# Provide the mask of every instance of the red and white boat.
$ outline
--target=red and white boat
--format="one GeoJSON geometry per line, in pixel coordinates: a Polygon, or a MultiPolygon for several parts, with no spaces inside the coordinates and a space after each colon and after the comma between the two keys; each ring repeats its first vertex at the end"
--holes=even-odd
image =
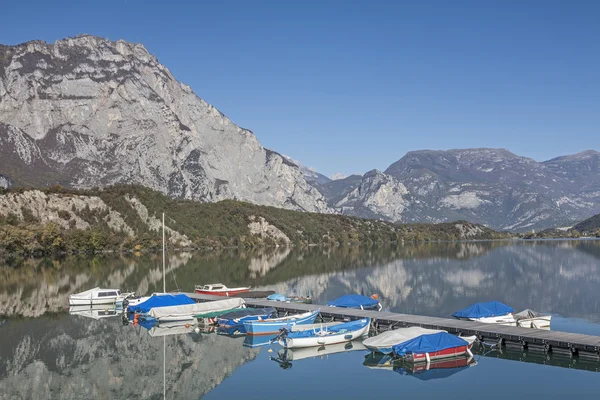
{"type": "Polygon", "coordinates": [[[464,345],[453,347],[438,351],[425,353],[412,353],[408,355],[408,359],[414,363],[430,362],[434,360],[439,360],[458,357],[466,354],[470,358],[474,357],[470,350],[474,342],[478,338],[475,336],[471,336],[469,337],[461,337],[467,343],[464,345]]]}
{"type": "Polygon", "coordinates": [[[250,289],[250,287],[244,287],[230,288],[220,283],[215,284],[201,285],[196,285],[195,292],[199,294],[204,294],[222,296],[230,296],[241,293],[248,292],[250,289]]]}

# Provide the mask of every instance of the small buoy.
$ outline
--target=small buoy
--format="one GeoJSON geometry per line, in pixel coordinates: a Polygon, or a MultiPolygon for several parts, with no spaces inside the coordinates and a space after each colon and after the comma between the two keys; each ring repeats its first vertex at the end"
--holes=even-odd
{"type": "Polygon", "coordinates": [[[188,324],[187,322],[185,325],[186,328],[189,328],[190,326],[189,322],[188,324]]]}
{"type": "Polygon", "coordinates": [[[269,348],[268,351],[268,353],[272,353],[273,351],[273,350],[269,348]]]}

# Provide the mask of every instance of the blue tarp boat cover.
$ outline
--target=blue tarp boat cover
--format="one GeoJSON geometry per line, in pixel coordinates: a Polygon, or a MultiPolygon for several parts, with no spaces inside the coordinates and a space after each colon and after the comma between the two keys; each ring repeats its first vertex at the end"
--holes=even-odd
{"type": "Polygon", "coordinates": [[[272,294],[267,297],[267,300],[278,301],[288,301],[289,299],[289,298],[281,294],[272,294]]]}
{"type": "Polygon", "coordinates": [[[434,334],[422,335],[408,341],[399,344],[392,347],[394,353],[398,356],[403,356],[407,354],[416,354],[431,353],[451,348],[462,346],[467,346],[468,342],[461,338],[445,332],[440,332],[434,334]]]}
{"type": "Polygon", "coordinates": [[[174,295],[168,294],[161,295],[152,296],[147,300],[137,305],[129,307],[128,310],[129,313],[143,314],[148,313],[150,309],[160,307],[171,306],[175,306],[189,304],[195,304],[195,301],[186,295],[184,294],[178,294],[174,295]]]}
{"type": "Polygon", "coordinates": [[[492,302],[477,303],[466,308],[462,310],[456,312],[451,316],[458,318],[481,318],[499,316],[508,314],[514,312],[514,309],[504,304],[497,301],[490,301],[492,302]]]}
{"type": "MultiPolygon", "coordinates": [[[[337,325],[324,327],[323,330],[334,333],[341,333],[352,332],[363,328],[370,323],[370,318],[365,319],[357,320],[339,324],[337,325]]],[[[290,338],[301,338],[314,337],[322,328],[313,329],[302,331],[290,332],[286,335],[290,338]]]]}
{"type": "Polygon", "coordinates": [[[347,308],[364,309],[375,308],[379,305],[378,301],[370,297],[365,296],[356,294],[348,294],[326,304],[329,306],[342,307],[347,308]]]}

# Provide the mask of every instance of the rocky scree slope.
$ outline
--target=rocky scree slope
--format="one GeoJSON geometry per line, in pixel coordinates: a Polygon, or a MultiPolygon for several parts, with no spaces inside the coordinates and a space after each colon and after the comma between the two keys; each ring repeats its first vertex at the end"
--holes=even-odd
{"type": "Polygon", "coordinates": [[[0,187],[14,185],[44,187],[56,183],[77,188],[99,187],[121,183],[143,185],[173,197],[206,201],[233,199],[303,211],[329,212],[323,196],[305,180],[299,167],[277,153],[262,147],[253,133],[236,125],[218,110],[200,98],[187,86],[179,82],[143,45],[83,35],[49,44],[42,41],[33,41],[15,46],[0,46],[0,187]]]}

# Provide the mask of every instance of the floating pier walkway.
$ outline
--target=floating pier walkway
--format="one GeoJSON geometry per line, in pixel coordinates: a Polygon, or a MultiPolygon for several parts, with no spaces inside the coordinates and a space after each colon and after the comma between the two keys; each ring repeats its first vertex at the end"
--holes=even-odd
{"type": "MultiPolygon", "coordinates": [[[[378,331],[383,331],[396,328],[416,326],[432,329],[442,329],[454,334],[465,336],[476,335],[482,342],[491,342],[509,347],[518,347],[531,351],[550,352],[554,355],[575,356],[592,360],[600,360],[600,336],[595,336],[564,332],[488,324],[452,319],[385,312],[332,307],[310,304],[277,302],[263,299],[245,298],[246,304],[253,307],[275,307],[279,312],[288,313],[300,313],[319,309],[323,318],[335,320],[371,318],[373,324],[378,331]]],[[[194,293],[184,293],[197,301],[206,301],[223,300],[221,296],[206,295],[194,293]]]]}

